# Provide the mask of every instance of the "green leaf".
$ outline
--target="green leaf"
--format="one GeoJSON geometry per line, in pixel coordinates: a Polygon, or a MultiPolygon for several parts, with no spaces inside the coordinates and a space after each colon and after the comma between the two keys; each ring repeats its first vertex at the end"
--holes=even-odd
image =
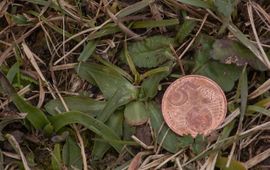
{"type": "Polygon", "coordinates": [[[247,63],[252,67],[257,70],[264,71],[267,69],[263,63],[247,48],[239,42],[227,39],[224,39],[220,40],[215,40],[215,42],[213,45],[213,49],[211,53],[211,55],[213,59],[221,61],[223,63],[233,63],[239,66],[243,66],[247,63]]]}
{"type": "MultiPolygon", "coordinates": [[[[66,97],[62,97],[65,102],[67,106],[70,111],[78,111],[89,114],[95,115],[102,110],[103,110],[106,104],[106,102],[102,101],[98,101],[93,99],[89,97],[83,96],[70,96],[66,97]]],[[[54,100],[50,100],[45,106],[46,111],[52,115],[54,115],[66,111],[60,99],[52,99],[54,100]]]]}
{"type": "Polygon", "coordinates": [[[181,44],[188,35],[192,32],[196,25],[196,22],[192,20],[185,20],[183,24],[180,27],[180,28],[177,33],[176,38],[177,42],[181,44]]]}
{"type": "Polygon", "coordinates": [[[179,24],[179,20],[177,19],[165,19],[161,20],[145,20],[137,21],[132,24],[132,29],[143,28],[149,28],[162,27],[171,26],[179,24]]]}
{"type": "Polygon", "coordinates": [[[210,4],[202,0],[176,0],[179,2],[191,5],[197,7],[206,8],[211,9],[211,5],[208,5],[210,4]]]}
{"type": "MultiPolygon", "coordinates": [[[[163,36],[154,36],[144,39],[145,40],[135,42],[128,44],[128,51],[135,65],[139,67],[149,68],[156,67],[161,64],[164,63],[169,60],[174,60],[174,58],[171,52],[170,45],[174,43],[173,39],[163,36]]],[[[120,55],[120,59],[125,62],[126,62],[124,54],[124,48],[120,55]]]]}
{"type": "Polygon", "coordinates": [[[97,42],[98,41],[91,40],[93,41],[89,41],[86,46],[85,46],[78,59],[78,61],[87,61],[88,58],[92,55],[96,48],[97,42]]]}
{"type": "Polygon", "coordinates": [[[91,83],[95,83],[99,88],[107,99],[113,96],[118,89],[120,86],[121,88],[121,93],[131,98],[136,98],[137,94],[137,89],[127,80],[114,70],[106,66],[96,64],[92,63],[80,63],[77,67],[76,65],[76,70],[80,77],[90,82],[91,83]]]}
{"type": "Polygon", "coordinates": [[[249,105],[247,108],[248,113],[250,114],[256,112],[261,113],[267,116],[270,116],[270,110],[264,108],[259,106],[253,105],[249,105]]]}
{"type": "Polygon", "coordinates": [[[202,135],[197,135],[194,141],[194,143],[193,143],[191,148],[194,153],[197,154],[201,153],[206,147],[207,146],[207,142],[202,135]]]}
{"type": "Polygon", "coordinates": [[[7,74],[7,76],[6,76],[10,83],[12,83],[17,73],[18,74],[20,70],[20,68],[19,70],[20,64],[21,63],[17,62],[13,65],[12,66],[9,70],[7,74]]]}
{"type": "Polygon", "coordinates": [[[76,143],[70,136],[69,138],[67,138],[66,142],[63,147],[62,156],[62,158],[65,164],[69,170],[73,170],[74,168],[81,169],[82,169],[82,159],[81,155],[80,148],[76,143]]]}
{"type": "Polygon", "coordinates": [[[199,49],[196,51],[195,56],[195,73],[198,74],[208,77],[216,82],[225,91],[230,91],[234,86],[235,81],[238,80],[241,72],[241,68],[231,64],[226,64],[220,63],[211,59],[210,59],[212,47],[214,41],[212,37],[207,37],[209,36],[202,35],[198,40],[199,49]]]}
{"type": "Polygon", "coordinates": [[[126,122],[130,125],[136,126],[144,124],[148,119],[149,118],[149,114],[146,110],[145,108],[145,104],[142,102],[138,101],[134,101],[126,105],[124,113],[125,118],[126,122]]]}
{"type": "Polygon", "coordinates": [[[228,158],[226,157],[218,157],[217,161],[216,162],[216,167],[220,168],[222,170],[247,170],[242,162],[240,162],[236,160],[232,159],[230,164],[228,168],[227,169],[226,165],[228,161],[228,158]]]}
{"type": "Polygon", "coordinates": [[[235,4],[235,0],[215,0],[214,3],[217,12],[224,17],[229,18],[232,14],[235,8],[236,2],[235,4]]]}
{"type": "MultiPolygon", "coordinates": [[[[122,111],[118,111],[113,114],[112,115],[106,123],[106,125],[112,129],[119,137],[122,136],[123,132],[123,113],[122,111]]],[[[110,148],[111,147],[107,142],[95,141],[94,144],[92,152],[92,156],[94,160],[97,160],[101,159],[104,155],[110,148]]]]}
{"type": "Polygon", "coordinates": [[[246,65],[243,69],[239,82],[239,83],[241,90],[241,98],[240,115],[239,124],[243,125],[242,124],[243,120],[246,113],[247,106],[248,94],[248,81],[247,76],[246,65]]]}
{"type": "Polygon", "coordinates": [[[117,17],[120,18],[125,17],[131,14],[141,10],[142,9],[146,7],[155,0],[143,0],[138,2],[137,2],[130,5],[118,12],[117,17]]]}
{"type": "Polygon", "coordinates": [[[54,149],[52,153],[51,160],[51,165],[53,170],[61,170],[62,165],[61,160],[62,162],[61,157],[61,145],[59,144],[55,144],[54,147],[54,149]]]}
{"type": "Polygon", "coordinates": [[[164,122],[161,111],[158,105],[153,102],[148,102],[150,103],[146,104],[146,109],[149,113],[150,115],[150,119],[153,130],[159,144],[161,143],[162,142],[162,145],[163,148],[170,152],[175,153],[181,149],[193,143],[193,138],[190,136],[184,136],[182,137],[178,136],[168,128],[168,127],[164,122]],[[161,130],[160,131],[161,126],[163,126],[161,130]],[[164,137],[164,139],[163,143],[162,140],[163,140],[164,137]],[[166,134],[167,132],[167,136],[166,134]]]}
{"type": "Polygon", "coordinates": [[[167,71],[166,71],[155,74],[151,76],[150,76],[143,81],[141,87],[140,92],[141,98],[143,98],[145,100],[151,99],[155,97],[158,91],[158,87],[161,80],[168,76],[170,74],[171,70],[167,71]]]}
{"type": "Polygon", "coordinates": [[[108,101],[106,105],[103,110],[99,113],[98,114],[97,119],[103,122],[106,122],[116,109],[128,103],[133,100],[135,99],[126,94],[126,91],[123,91],[121,87],[119,87],[119,88],[115,93],[108,101]]]}
{"type": "Polygon", "coordinates": [[[15,21],[13,22],[19,25],[24,25],[29,23],[29,22],[25,16],[23,15],[18,14],[16,15],[10,15],[12,16],[12,20],[15,21]]]}
{"type": "Polygon", "coordinates": [[[116,133],[109,127],[105,125],[105,124],[91,116],[88,115],[84,113],[73,111],[75,112],[67,112],[50,117],[51,122],[56,131],[60,130],[63,127],[70,124],[77,123],[81,124],[95,133],[100,136],[105,140],[119,152],[120,152],[123,146],[121,143],[116,143],[115,141],[121,140],[120,139],[116,133]]]}
{"type": "MultiPolygon", "coordinates": [[[[5,93],[8,94],[12,101],[16,106],[19,111],[23,113],[27,113],[26,119],[37,129],[42,129],[51,125],[45,114],[39,109],[32,105],[28,102],[23,99],[22,97],[17,94],[15,90],[9,82],[5,76],[1,71],[0,74],[0,84],[2,87],[5,93]]],[[[52,129],[52,127],[46,132],[47,133],[51,133],[52,129]]]]}

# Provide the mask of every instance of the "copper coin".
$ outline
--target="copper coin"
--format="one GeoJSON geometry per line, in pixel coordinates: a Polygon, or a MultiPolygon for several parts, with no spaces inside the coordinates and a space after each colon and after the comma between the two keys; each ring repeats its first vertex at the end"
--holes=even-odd
{"type": "Polygon", "coordinates": [[[162,111],[164,119],[168,126],[176,133],[180,135],[186,135],[190,134],[191,136],[195,137],[199,134],[206,136],[208,135],[222,123],[225,117],[227,110],[227,104],[226,97],[220,86],[210,79],[206,77],[198,75],[188,75],[178,79],[169,86],[165,92],[162,101],[162,111]]]}

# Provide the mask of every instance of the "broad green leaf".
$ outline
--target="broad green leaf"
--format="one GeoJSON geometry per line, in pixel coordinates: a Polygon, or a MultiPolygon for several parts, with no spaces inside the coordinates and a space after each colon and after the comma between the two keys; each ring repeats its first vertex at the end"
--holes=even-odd
{"type": "MultiPolygon", "coordinates": [[[[95,100],[89,97],[83,96],[69,96],[67,97],[63,97],[63,99],[65,102],[67,106],[70,111],[78,111],[89,114],[95,115],[102,110],[103,110],[106,104],[106,102],[100,101],[95,100]]],[[[54,115],[66,111],[60,99],[52,99],[54,100],[50,100],[45,106],[46,111],[52,115],[54,115]]]]}
{"type": "Polygon", "coordinates": [[[6,76],[10,83],[12,83],[16,75],[17,74],[18,74],[20,70],[19,71],[20,64],[21,63],[17,62],[13,65],[12,66],[9,70],[7,74],[7,76],[6,76]]]}
{"type": "Polygon", "coordinates": [[[89,41],[84,48],[80,55],[78,59],[78,61],[87,61],[87,60],[93,53],[96,48],[97,42],[98,41],[91,40],[93,41],[89,41]]]}
{"type": "Polygon", "coordinates": [[[176,35],[176,41],[181,44],[188,35],[192,32],[196,25],[196,22],[191,20],[185,20],[183,24],[181,25],[179,30],[178,31],[176,35]]]}
{"type": "MultiPolygon", "coordinates": [[[[112,129],[119,137],[121,137],[123,133],[123,112],[121,111],[116,111],[109,119],[106,123],[106,125],[112,129]]],[[[111,147],[107,142],[95,141],[94,144],[91,157],[92,156],[94,160],[98,160],[102,158],[104,155],[110,148],[111,147]]]]}
{"type": "Polygon", "coordinates": [[[234,10],[235,6],[235,0],[215,0],[214,3],[215,6],[218,13],[227,18],[230,17],[234,10]]]}
{"type": "Polygon", "coordinates": [[[232,159],[230,164],[228,168],[226,166],[227,163],[229,158],[225,157],[218,157],[217,162],[216,160],[216,164],[215,166],[219,168],[221,169],[219,170],[247,170],[243,163],[236,160],[232,159]]]}
{"type": "Polygon", "coordinates": [[[197,7],[199,7],[211,9],[212,8],[210,4],[209,3],[202,0],[176,0],[179,2],[191,5],[197,7]]]}
{"type": "Polygon", "coordinates": [[[168,76],[170,74],[171,70],[170,66],[168,66],[168,70],[161,72],[157,73],[146,78],[142,83],[140,91],[140,98],[144,99],[145,100],[151,99],[155,97],[158,91],[158,87],[161,80],[168,76]]]}
{"type": "Polygon", "coordinates": [[[34,126],[34,128],[42,130],[46,127],[48,131],[45,133],[49,133],[52,131],[52,127],[50,127],[50,123],[45,114],[39,109],[32,105],[28,102],[23,99],[22,97],[17,94],[15,90],[9,82],[5,76],[1,71],[0,74],[0,84],[2,87],[5,93],[8,94],[12,101],[16,106],[19,111],[23,113],[27,113],[26,119],[34,126]]]}
{"type": "Polygon", "coordinates": [[[212,37],[207,37],[209,36],[202,35],[197,42],[200,47],[199,48],[196,52],[195,55],[195,73],[198,74],[208,77],[213,80],[218,84],[219,84],[224,91],[230,91],[234,86],[235,81],[239,78],[241,72],[241,68],[231,64],[225,64],[214,61],[210,58],[211,54],[212,46],[214,41],[213,41],[212,37]]]}
{"type": "Polygon", "coordinates": [[[123,146],[121,143],[114,142],[119,140],[121,140],[120,139],[116,133],[109,127],[100,121],[96,119],[93,117],[81,112],[77,112],[73,111],[75,112],[67,112],[50,117],[51,122],[56,131],[60,130],[63,127],[70,124],[77,123],[81,124],[95,133],[100,136],[105,140],[119,152],[120,152],[123,146]]]}
{"type": "Polygon", "coordinates": [[[54,147],[54,149],[51,156],[51,165],[53,170],[61,170],[62,165],[61,152],[61,145],[59,144],[55,144],[54,147]]]}
{"type": "MultiPolygon", "coordinates": [[[[128,51],[135,65],[139,67],[150,68],[159,66],[159,65],[164,63],[169,60],[174,60],[174,58],[171,52],[170,45],[174,43],[173,39],[168,37],[162,36],[158,35],[160,36],[154,36],[144,39],[145,40],[135,42],[128,44],[128,51]]],[[[126,62],[124,54],[124,50],[123,50],[120,55],[121,60],[126,62]]]]}
{"type": "Polygon", "coordinates": [[[153,102],[148,102],[150,103],[146,104],[146,108],[150,115],[151,126],[152,126],[154,133],[157,139],[157,141],[160,145],[161,141],[162,143],[162,147],[165,149],[170,152],[175,153],[181,149],[193,143],[193,138],[190,136],[185,136],[181,137],[176,135],[175,133],[170,130],[166,124],[167,123],[164,124],[163,116],[162,115],[160,108],[153,102]],[[162,126],[163,126],[161,130],[160,132],[161,125],[162,126]],[[164,141],[162,142],[163,138],[164,138],[164,141]],[[167,136],[166,134],[167,132],[167,136]]]}
{"type": "Polygon", "coordinates": [[[119,73],[109,67],[101,65],[95,64],[86,63],[82,63],[77,66],[77,71],[80,76],[88,81],[97,85],[104,95],[108,101],[106,105],[103,110],[99,113],[97,119],[98,119],[103,122],[105,122],[117,108],[128,103],[129,102],[137,98],[138,89],[134,86],[119,73]]]}
{"type": "Polygon", "coordinates": [[[127,92],[122,90],[124,89],[120,89],[122,88],[120,86],[115,93],[108,101],[103,110],[98,113],[97,118],[99,120],[103,122],[106,122],[116,109],[128,103],[133,100],[134,100],[134,97],[131,97],[125,93],[127,92]]]}
{"type": "Polygon", "coordinates": [[[197,135],[194,141],[194,142],[191,147],[192,151],[196,154],[199,154],[200,153],[206,148],[207,144],[207,140],[205,139],[204,138],[202,135],[197,135]]]}
{"type": "Polygon", "coordinates": [[[104,59],[101,58],[103,57],[95,56],[96,61],[97,60],[104,65],[114,70],[119,73],[119,74],[123,76],[131,82],[133,82],[133,78],[128,74],[130,73],[128,73],[124,70],[122,68],[118,67],[112,63],[108,61],[107,61],[104,59]]]}
{"type": "Polygon", "coordinates": [[[131,98],[136,98],[137,93],[137,89],[127,80],[114,70],[106,66],[90,63],[82,63],[77,66],[76,65],[76,70],[80,77],[90,82],[91,83],[95,83],[99,88],[107,99],[113,96],[116,91],[117,91],[120,86],[122,90],[120,90],[122,94],[131,98]]]}
{"type": "Polygon", "coordinates": [[[214,61],[210,61],[209,63],[204,66],[204,68],[200,69],[197,73],[204,76],[208,77],[213,80],[225,91],[230,91],[234,86],[235,81],[238,80],[240,72],[241,72],[241,68],[238,67],[233,65],[228,65],[219,63],[214,61]]]}
{"type": "Polygon", "coordinates": [[[80,148],[74,140],[70,137],[68,138],[67,138],[66,142],[63,147],[62,154],[62,158],[64,163],[67,167],[69,170],[73,170],[74,168],[81,169],[82,169],[82,160],[80,148]]]}
{"type": "Polygon", "coordinates": [[[215,40],[215,42],[213,45],[213,49],[211,53],[212,58],[216,60],[218,60],[224,63],[230,64],[231,63],[235,64],[239,66],[243,66],[247,63],[252,67],[257,70],[264,71],[267,69],[263,63],[247,48],[239,42],[227,39],[224,39],[220,40],[215,40]]]}
{"type": "Polygon", "coordinates": [[[124,113],[125,121],[130,125],[136,126],[144,124],[148,119],[149,118],[149,114],[146,110],[145,108],[145,104],[143,102],[139,101],[135,101],[126,105],[124,113]]]}

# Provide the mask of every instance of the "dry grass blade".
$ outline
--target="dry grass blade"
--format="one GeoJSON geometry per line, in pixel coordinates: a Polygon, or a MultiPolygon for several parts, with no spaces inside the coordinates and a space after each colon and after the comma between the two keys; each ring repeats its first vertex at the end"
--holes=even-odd
{"type": "Polygon", "coordinates": [[[20,146],[16,140],[15,137],[10,134],[6,134],[6,138],[7,138],[9,142],[18,154],[19,154],[23,164],[25,170],[31,170],[28,164],[25,156],[24,155],[24,154],[21,149],[20,146]]]}
{"type": "Polygon", "coordinates": [[[259,48],[261,55],[262,60],[267,67],[269,70],[270,68],[270,62],[263,48],[257,33],[256,27],[255,27],[253,14],[252,7],[250,3],[248,3],[247,7],[250,21],[252,28],[257,44],[257,45],[259,48]]]}
{"type": "Polygon", "coordinates": [[[56,98],[52,89],[49,83],[45,78],[38,65],[34,57],[34,55],[27,45],[24,43],[22,43],[22,46],[25,53],[30,62],[37,72],[40,78],[43,82],[45,82],[46,85],[51,94],[54,98],[56,98]]]}
{"type": "Polygon", "coordinates": [[[140,166],[142,162],[142,157],[151,153],[152,152],[139,152],[132,160],[130,164],[129,165],[128,170],[137,170],[140,166]]]}
{"type": "Polygon", "coordinates": [[[144,39],[139,35],[135,33],[124,25],[121,21],[119,21],[117,17],[113,14],[107,6],[108,4],[107,0],[103,0],[104,5],[106,9],[106,11],[109,16],[118,26],[122,31],[132,38],[139,40],[140,40],[144,39]]]}
{"type": "Polygon", "coordinates": [[[179,151],[168,158],[159,164],[155,169],[159,169],[163,166],[170,161],[174,160],[175,158],[183,152],[186,150],[184,149],[183,149],[179,151]]]}
{"type": "Polygon", "coordinates": [[[250,98],[248,99],[253,99],[263,94],[269,90],[270,88],[270,79],[269,79],[266,81],[259,87],[251,93],[250,93],[248,97],[250,98]]]}
{"type": "Polygon", "coordinates": [[[249,169],[253,167],[259,163],[270,157],[270,149],[268,149],[266,150],[250,159],[243,164],[249,169]]]}

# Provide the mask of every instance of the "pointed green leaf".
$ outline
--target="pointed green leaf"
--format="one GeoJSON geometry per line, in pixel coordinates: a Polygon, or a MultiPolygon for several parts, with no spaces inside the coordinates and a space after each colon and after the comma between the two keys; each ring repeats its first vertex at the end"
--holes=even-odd
{"type": "MultiPolygon", "coordinates": [[[[128,51],[133,61],[136,66],[141,67],[149,68],[156,67],[161,64],[169,60],[174,60],[174,58],[171,52],[170,45],[174,43],[174,39],[163,36],[152,36],[154,37],[150,37],[143,40],[128,44],[128,51]]],[[[121,60],[126,62],[124,54],[124,51],[121,52],[120,57],[121,60]]]]}
{"type": "MultiPolygon", "coordinates": [[[[121,137],[123,133],[123,111],[118,111],[113,114],[112,115],[106,123],[106,125],[112,129],[119,137],[121,137]]],[[[101,159],[104,155],[110,148],[111,147],[107,142],[95,141],[94,144],[92,152],[92,155],[93,159],[97,160],[101,159]]]]}
{"type": "Polygon", "coordinates": [[[157,142],[160,144],[162,141],[162,147],[168,151],[174,153],[175,153],[181,149],[193,143],[193,138],[190,136],[185,136],[181,137],[176,135],[175,133],[171,131],[164,121],[160,108],[153,102],[148,102],[150,103],[146,104],[146,108],[150,115],[150,119],[151,123],[154,133],[157,138],[157,142]],[[162,126],[163,126],[161,130],[160,132],[161,125],[162,126]],[[163,140],[164,137],[164,141],[163,140]]]}
{"type": "Polygon", "coordinates": [[[125,119],[126,122],[131,125],[135,126],[143,124],[147,121],[149,117],[149,113],[147,112],[145,108],[145,104],[142,102],[138,101],[134,101],[126,105],[124,113],[125,119]]]}
{"type": "MultiPolygon", "coordinates": [[[[70,111],[78,111],[89,114],[98,115],[96,114],[105,108],[106,102],[102,101],[98,101],[93,99],[89,97],[83,96],[69,96],[67,97],[63,97],[63,99],[65,102],[67,106],[70,111]]],[[[52,115],[54,115],[66,111],[60,99],[52,99],[54,100],[50,100],[45,106],[46,111],[52,115]]]]}
{"type": "Polygon", "coordinates": [[[73,170],[74,168],[81,169],[82,169],[82,159],[81,155],[80,148],[74,140],[70,137],[68,138],[67,138],[66,142],[63,147],[62,156],[62,158],[65,164],[69,170],[73,170]]]}
{"type": "Polygon", "coordinates": [[[132,98],[136,98],[137,93],[137,89],[127,80],[114,70],[106,66],[90,63],[82,63],[77,66],[76,65],[76,70],[80,77],[90,82],[91,83],[95,83],[99,88],[107,99],[111,97],[112,97],[119,87],[121,87],[121,93],[132,98]]]}
{"type": "Polygon", "coordinates": [[[140,91],[140,97],[145,100],[151,99],[155,97],[158,91],[158,88],[160,81],[169,75],[171,71],[171,67],[173,66],[167,66],[168,69],[164,71],[154,74],[146,78],[142,83],[140,91]]]}
{"type": "Polygon", "coordinates": [[[134,100],[134,98],[129,96],[129,94],[126,94],[126,91],[123,91],[123,90],[120,86],[115,93],[108,101],[103,110],[98,113],[97,118],[99,120],[103,122],[106,122],[109,118],[114,112],[117,108],[126,104],[133,100],[134,100]]]}
{"type": "Polygon", "coordinates": [[[13,65],[12,66],[9,70],[7,74],[7,76],[6,76],[10,83],[12,83],[17,73],[18,74],[20,70],[20,68],[19,70],[20,64],[21,63],[17,62],[13,65]]]}
{"type": "Polygon", "coordinates": [[[191,20],[185,20],[183,24],[180,27],[180,28],[177,33],[176,38],[177,41],[180,45],[188,35],[192,32],[196,25],[196,22],[191,20]]]}
{"type": "MultiPolygon", "coordinates": [[[[22,97],[17,94],[15,90],[9,82],[5,76],[1,71],[0,73],[0,84],[2,87],[5,93],[9,95],[12,101],[20,112],[27,113],[26,119],[29,120],[32,125],[37,129],[42,129],[46,127],[48,125],[50,125],[50,123],[45,114],[39,109],[23,99],[22,97]]],[[[49,130],[52,131],[52,126],[49,130]]],[[[51,133],[48,131],[47,131],[47,133],[51,133]]]]}
{"type": "Polygon", "coordinates": [[[223,16],[226,17],[230,17],[232,14],[234,10],[236,3],[235,5],[235,0],[215,0],[214,3],[215,6],[218,13],[223,16]]]}
{"type": "Polygon", "coordinates": [[[61,148],[60,144],[55,144],[54,147],[54,149],[52,153],[51,160],[52,169],[55,170],[61,170],[62,163],[61,162],[61,148]]]}
{"type": "Polygon", "coordinates": [[[89,41],[84,48],[80,55],[78,59],[78,61],[87,61],[87,60],[93,53],[96,48],[97,42],[98,41],[91,40],[93,41],[89,41]]]}
{"type": "Polygon", "coordinates": [[[77,123],[81,124],[95,133],[100,136],[105,140],[119,152],[120,152],[123,146],[121,143],[118,143],[114,141],[119,141],[120,139],[116,133],[110,128],[106,125],[93,117],[81,112],[77,112],[73,111],[75,112],[67,112],[63,113],[50,117],[51,122],[56,131],[60,130],[63,127],[70,124],[77,123]]]}

